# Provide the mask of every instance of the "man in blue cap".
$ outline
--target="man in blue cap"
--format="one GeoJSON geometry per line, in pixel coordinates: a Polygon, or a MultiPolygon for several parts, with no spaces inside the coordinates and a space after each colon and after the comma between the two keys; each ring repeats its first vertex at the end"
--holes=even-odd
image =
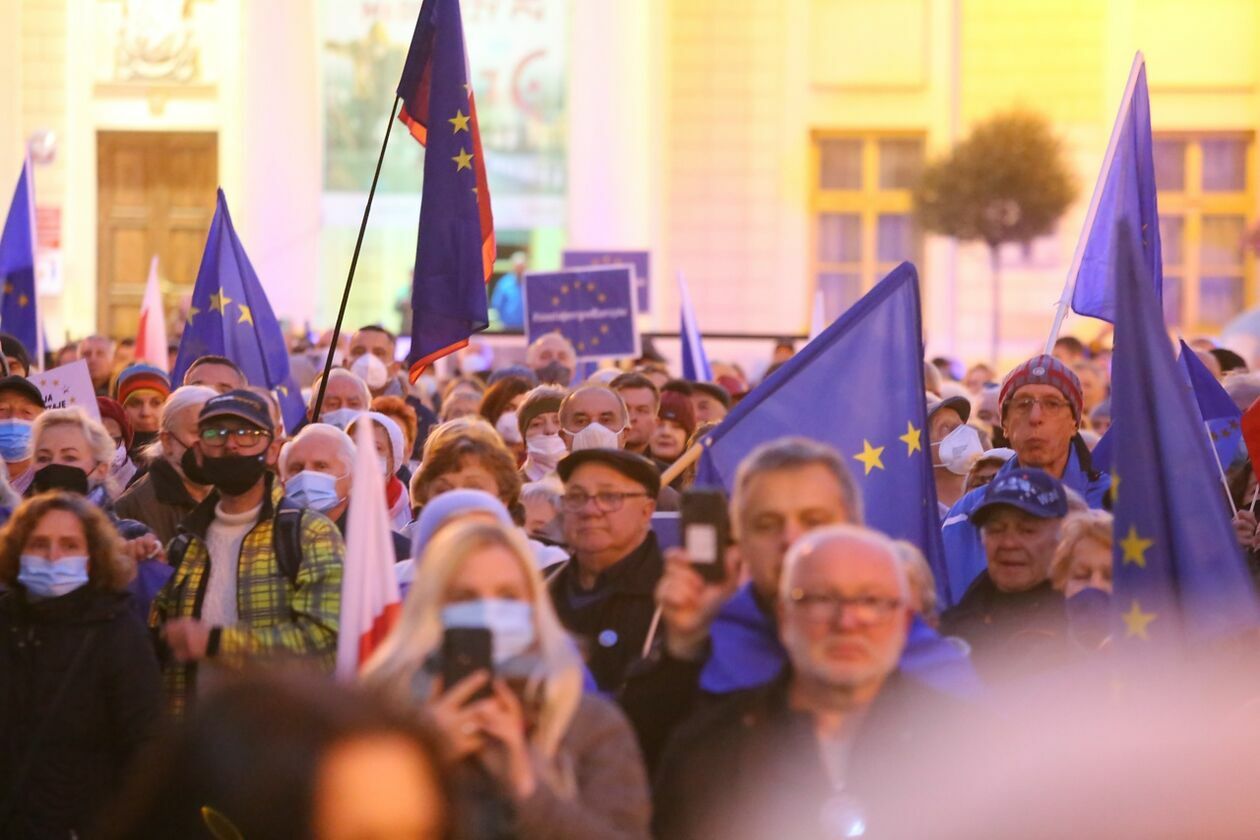
{"type": "Polygon", "coordinates": [[[1064,484],[1041,469],[1018,468],[1001,473],[982,490],[982,501],[970,515],[970,521],[980,532],[988,565],[967,590],[960,602],[942,615],[940,629],[943,635],[960,637],[971,646],[972,659],[982,676],[1039,669],[1060,661],[1066,650],[1066,618],[1062,594],[1053,589],[1048,572],[1058,541],[1060,526],[1069,509],[1064,484]]]}

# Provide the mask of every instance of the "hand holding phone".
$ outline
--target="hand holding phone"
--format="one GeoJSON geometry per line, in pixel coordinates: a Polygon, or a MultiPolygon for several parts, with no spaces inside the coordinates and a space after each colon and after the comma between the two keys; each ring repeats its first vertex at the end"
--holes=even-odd
{"type": "Polygon", "coordinates": [[[726,579],[726,550],[730,541],[730,529],[727,502],[723,493],[717,490],[691,489],[683,494],[680,506],[682,541],[694,569],[708,582],[720,582],[726,579]]]}
{"type": "MultiPolygon", "coordinates": [[[[492,678],[492,635],[488,628],[451,627],[444,631],[442,646],[442,678],[444,689],[448,691],[465,678],[478,671],[485,671],[492,678]]],[[[490,679],[486,679],[486,684],[468,699],[470,703],[491,697],[490,679]]]]}

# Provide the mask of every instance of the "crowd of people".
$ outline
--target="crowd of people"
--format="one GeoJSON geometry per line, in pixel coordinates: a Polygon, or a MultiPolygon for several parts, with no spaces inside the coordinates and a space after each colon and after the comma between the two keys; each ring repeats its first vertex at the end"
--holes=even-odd
{"type": "MultiPolygon", "coordinates": [[[[1052,836],[1076,819],[1084,837],[1146,824],[1149,808],[1094,818],[1067,793],[1088,739],[1100,768],[1119,763],[1091,727],[1111,685],[1095,673],[1111,649],[1112,482],[1090,457],[1110,421],[1108,351],[1068,338],[1006,372],[939,359],[924,361],[926,428],[949,576],[944,601],[921,549],[865,526],[863,496],[846,455],[806,436],[775,439],[747,453],[729,490],[730,544],[718,546],[720,575],[699,567],[690,541],[670,537],[666,514],[685,506],[697,474],[685,454],[755,386],[737,365],[715,363],[711,383],[675,379],[662,358],[645,357],[574,382],[578,354],[559,333],[536,339],[520,364],[500,363],[478,343],[457,355],[457,375],[408,382],[390,331],[370,324],[337,344],[297,342],[291,369],[309,396],[306,423],[286,431],[276,399],[222,355],[197,358],[175,383],[162,368],[133,361],[133,345],[96,335],[49,355],[48,365],[84,359],[98,394],[99,422],[80,409],[45,409],[27,347],[0,335],[0,519],[0,837],[665,838],[1052,836]],[[342,593],[349,509],[357,441],[370,438],[389,514],[395,575],[405,597],[397,623],[351,684],[334,682],[342,593]],[[487,663],[447,684],[453,629],[489,631],[487,663]],[[990,814],[973,785],[1021,776],[990,814]],[[1063,824],[1005,822],[1027,797],[1031,810],[1063,824]],[[1045,755],[1079,756],[1030,777],[1045,755]],[[1063,790],[1064,801],[1033,799],[1042,790],[1063,790]]],[[[1260,570],[1254,473],[1244,451],[1230,472],[1237,536],[1253,569],[1260,570]]],[[[1237,355],[1202,341],[1194,349],[1243,410],[1260,396],[1260,380],[1237,355]]],[[[1201,827],[1169,798],[1161,827],[1201,827]]],[[[1220,827],[1253,806],[1244,794],[1210,817],[1220,827]]],[[[1244,710],[1255,685],[1220,691],[1244,710]]],[[[1207,702],[1193,712],[1213,721],[1222,708],[1207,702]]],[[[783,342],[767,376],[794,352],[783,342]]],[[[1172,778],[1199,762],[1170,760],[1172,778]]]]}

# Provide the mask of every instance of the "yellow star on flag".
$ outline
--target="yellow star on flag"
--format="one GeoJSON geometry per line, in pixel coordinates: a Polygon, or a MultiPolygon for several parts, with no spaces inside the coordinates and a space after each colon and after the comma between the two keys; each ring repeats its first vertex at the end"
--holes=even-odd
{"type": "Polygon", "coordinates": [[[222,316],[225,311],[225,306],[233,301],[220,290],[219,292],[210,296],[210,303],[209,307],[210,311],[218,310],[222,316]]]}
{"type": "Polygon", "coordinates": [[[864,439],[863,441],[864,447],[863,451],[852,458],[864,464],[865,471],[863,475],[869,475],[873,469],[884,469],[881,458],[883,452],[886,447],[872,447],[869,441],[864,439]]]}
{"type": "Polygon", "coordinates": [[[190,305],[189,309],[189,313],[188,317],[190,321],[197,315],[201,313],[202,310],[196,307],[190,305]]]}
{"type": "Polygon", "coordinates": [[[599,338],[597,337],[592,337],[589,343],[593,346],[598,346],[599,342],[599,338]]]}
{"type": "Polygon", "coordinates": [[[240,311],[240,315],[238,323],[248,323],[252,326],[254,324],[250,307],[243,304],[237,304],[240,311]]]}
{"type": "Polygon", "coordinates": [[[26,307],[29,303],[29,296],[23,294],[18,297],[19,307],[26,307]]]}
{"type": "Polygon", "coordinates": [[[1118,488],[1121,480],[1119,474],[1113,470],[1110,474],[1111,480],[1110,489],[1113,505],[1118,499],[1118,488]]]}
{"type": "Polygon", "coordinates": [[[552,305],[555,306],[560,304],[560,298],[555,296],[553,296],[551,300],[552,301],[552,305]]]}
{"type": "Polygon", "coordinates": [[[287,397],[289,392],[287,386],[283,385],[278,385],[275,390],[279,392],[281,396],[287,397]]]}
{"type": "Polygon", "coordinates": [[[457,163],[457,172],[466,169],[471,169],[471,162],[474,156],[465,149],[461,148],[460,154],[451,158],[451,160],[457,163]]]}
{"type": "Polygon", "coordinates": [[[4,285],[4,294],[11,294],[15,291],[13,284],[6,282],[4,285]]]}
{"type": "Polygon", "coordinates": [[[568,285],[564,283],[560,288],[561,293],[567,295],[570,290],[568,285]]]}
{"type": "Polygon", "coordinates": [[[1156,619],[1157,614],[1143,612],[1137,600],[1133,599],[1129,610],[1121,615],[1126,627],[1126,637],[1136,637],[1148,641],[1147,626],[1156,619]]]}
{"type": "Polygon", "coordinates": [[[461,131],[469,132],[469,124],[470,116],[462,114],[462,110],[458,109],[455,117],[448,120],[453,126],[453,133],[457,133],[461,131]]]}
{"type": "Polygon", "coordinates": [[[916,451],[921,451],[921,430],[915,428],[911,422],[908,422],[908,430],[906,434],[899,437],[899,440],[903,441],[907,446],[907,456],[916,451]]]}
{"type": "Polygon", "coordinates": [[[1133,563],[1143,568],[1145,567],[1145,551],[1153,545],[1153,540],[1141,538],[1134,525],[1131,525],[1125,538],[1119,542],[1123,552],[1123,564],[1133,563]]]}
{"type": "Polygon", "coordinates": [[[609,334],[609,326],[606,324],[601,324],[600,329],[601,334],[609,334]]]}

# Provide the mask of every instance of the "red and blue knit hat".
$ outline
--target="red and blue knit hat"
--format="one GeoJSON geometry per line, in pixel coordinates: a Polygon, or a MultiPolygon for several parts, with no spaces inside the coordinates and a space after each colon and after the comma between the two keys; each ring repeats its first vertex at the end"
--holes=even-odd
{"type": "Polygon", "coordinates": [[[1049,355],[1039,355],[1033,357],[1010,371],[1003,381],[999,395],[999,406],[1004,419],[1008,401],[1012,398],[1017,390],[1028,385],[1049,385],[1059,390],[1071,405],[1074,418],[1079,422],[1081,417],[1083,402],[1081,384],[1075,373],[1059,360],[1049,355]]]}
{"type": "Polygon", "coordinates": [[[156,392],[164,398],[169,397],[171,390],[169,378],[165,372],[152,365],[138,363],[129,366],[118,374],[114,386],[115,399],[121,404],[126,404],[128,398],[136,392],[147,390],[156,392]]]}

